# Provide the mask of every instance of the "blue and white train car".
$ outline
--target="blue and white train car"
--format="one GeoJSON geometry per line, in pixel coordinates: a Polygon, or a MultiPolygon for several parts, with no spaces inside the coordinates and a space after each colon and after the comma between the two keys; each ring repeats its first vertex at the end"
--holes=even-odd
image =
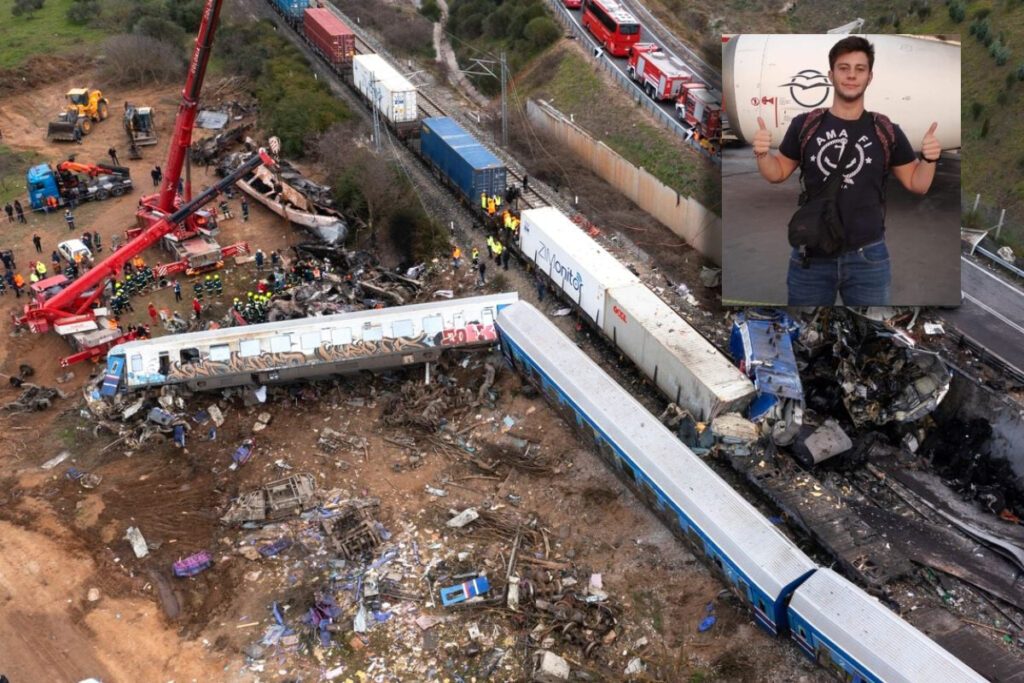
{"type": "Polygon", "coordinates": [[[789,606],[789,626],[793,638],[805,653],[843,680],[855,683],[884,681],[888,683],[931,681],[947,683],[985,680],[953,655],[855,585],[829,569],[820,568],[795,591],[789,606]]]}
{"type": "Polygon", "coordinates": [[[166,384],[183,384],[194,390],[208,390],[228,386],[259,385],[377,369],[437,360],[445,349],[490,345],[498,341],[495,323],[498,310],[519,300],[517,292],[507,293],[292,320],[165,336],[117,345],[108,351],[103,393],[110,396],[120,388],[134,389],[166,384]]]}
{"type": "Polygon", "coordinates": [[[542,313],[523,301],[502,309],[497,319],[503,352],[511,364],[540,388],[554,406],[567,414],[587,437],[591,437],[602,455],[676,533],[689,539],[719,569],[738,595],[751,606],[759,624],[773,634],[786,628],[785,600],[795,586],[815,569],[816,564],[718,476],[650,413],[557,329],[542,313]]]}

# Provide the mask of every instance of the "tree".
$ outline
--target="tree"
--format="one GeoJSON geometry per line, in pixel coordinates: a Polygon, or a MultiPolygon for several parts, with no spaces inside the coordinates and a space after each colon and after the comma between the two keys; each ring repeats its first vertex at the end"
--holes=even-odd
{"type": "Polygon", "coordinates": [[[182,47],[177,45],[171,45],[140,34],[111,36],[104,44],[104,53],[106,57],[102,67],[102,76],[113,85],[140,85],[180,80],[184,72],[186,64],[182,47]]]}
{"type": "Polygon", "coordinates": [[[10,12],[14,16],[19,16],[23,14],[31,14],[36,11],[42,9],[45,0],[15,0],[10,12]]]}
{"type": "Polygon", "coordinates": [[[541,49],[556,41],[561,35],[561,31],[558,26],[554,21],[546,17],[537,17],[529,22],[524,29],[524,37],[528,39],[537,49],[541,49]]]}

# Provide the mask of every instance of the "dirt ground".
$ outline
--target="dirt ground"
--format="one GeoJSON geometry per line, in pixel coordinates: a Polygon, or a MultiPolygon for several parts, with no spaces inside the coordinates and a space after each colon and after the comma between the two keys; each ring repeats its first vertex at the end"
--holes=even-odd
{"type": "MultiPolygon", "coordinates": [[[[555,648],[600,680],[618,680],[631,657],[644,659],[649,675],[668,681],[694,676],[731,680],[817,680],[822,674],[790,648],[761,633],[715,578],[637,501],[540,398],[526,398],[516,378],[503,368],[498,374],[496,405],[480,404],[450,425],[467,447],[485,448],[508,438],[505,416],[532,435],[531,448],[558,472],[535,475],[507,469],[493,480],[423,444],[411,450],[395,443],[409,433],[384,425],[378,393],[393,388],[402,375],[273,393],[265,406],[245,407],[240,400],[211,395],[189,398],[188,415],[216,401],[227,417],[214,442],[196,438],[207,426],[196,427],[184,452],[167,441],[132,452],[110,435],[97,432],[80,396],[100,368],[89,364],[74,365],[70,379],[56,362],[71,350],[57,335],[10,334],[0,353],[0,371],[10,374],[23,362],[35,367],[35,383],[60,387],[69,395],[48,411],[31,414],[0,413],[0,604],[0,669],[11,681],[100,679],[106,681],[172,680],[310,680],[338,667],[353,680],[365,669],[374,679],[400,669],[396,652],[409,653],[398,618],[375,627],[360,647],[351,642],[350,612],[333,648],[278,648],[262,661],[243,653],[276,621],[270,606],[279,603],[291,628],[324,586],[323,565],[301,544],[279,557],[251,559],[238,551],[251,535],[221,526],[217,520],[238,491],[303,470],[315,474],[321,490],[383,499],[375,518],[404,538],[417,538],[425,562],[452,558],[459,551],[484,563],[509,549],[476,542],[444,528],[447,511],[472,506],[539,518],[554,540],[554,554],[585,581],[590,573],[602,573],[604,588],[622,609],[617,639],[589,661],[571,647],[555,648]],[[273,415],[271,426],[259,434],[254,460],[236,473],[226,470],[236,445],[251,434],[256,414],[264,409],[273,415]],[[317,449],[318,432],[327,426],[367,442],[366,450],[336,457],[317,449]],[[212,553],[214,568],[192,579],[170,578],[170,563],[203,548],[212,553]],[[150,543],[150,556],[137,560],[124,536],[127,526],[138,526],[150,543]],[[99,486],[88,490],[68,476],[74,469],[103,476],[99,486]],[[49,471],[39,466],[65,449],[72,457],[49,471]],[[424,492],[426,485],[448,488],[449,498],[436,499],[424,492]],[[716,625],[703,633],[696,628],[711,613],[716,625]],[[168,616],[168,602],[181,605],[176,619],[168,616]]],[[[107,161],[107,148],[116,145],[137,186],[133,195],[78,207],[77,230],[99,230],[104,245],[131,224],[138,196],[152,191],[148,170],[166,160],[179,86],[110,95],[114,114],[78,146],[44,141],[45,121],[59,108],[64,90],[81,78],[68,79],[4,101],[5,142],[18,150],[32,150],[54,163],[72,152],[82,161],[107,161]],[[144,160],[129,161],[116,103],[124,99],[156,107],[160,145],[143,149],[144,160]]],[[[460,612],[441,628],[442,649],[432,653],[414,646],[413,655],[430,666],[399,680],[439,680],[476,671],[472,658],[457,654],[467,645],[466,624],[472,620],[509,634],[496,640],[514,652],[493,675],[497,680],[522,680],[526,656],[524,626],[507,614],[460,612]]],[[[221,244],[245,240],[269,253],[307,238],[254,203],[251,221],[223,221],[221,244]]],[[[42,236],[44,264],[57,242],[70,236],[61,215],[32,215],[28,225],[7,225],[1,247],[14,249],[20,273],[34,257],[32,233],[42,236]]],[[[210,304],[212,316],[224,312],[232,296],[255,285],[254,266],[229,264],[224,272],[226,295],[210,304]]],[[[134,298],[136,311],[122,322],[148,322],[146,303],[174,311],[173,294],[167,289],[134,298]]],[[[456,384],[477,389],[483,358],[476,353],[450,370],[456,384]]],[[[473,292],[469,275],[442,270],[430,288],[473,292]]],[[[447,613],[412,601],[401,608],[404,616],[447,613]]],[[[24,305],[9,292],[0,302],[4,318],[24,305]]],[[[308,523],[294,519],[287,528],[298,537],[308,532],[308,523]]],[[[167,258],[156,247],[143,255],[149,264],[167,258]]],[[[2,383],[0,402],[12,401],[18,392],[2,383]]],[[[208,180],[201,168],[194,179],[195,192],[208,180]]],[[[188,318],[188,298],[175,309],[188,318]]],[[[422,368],[406,376],[422,382],[422,368]]]]}

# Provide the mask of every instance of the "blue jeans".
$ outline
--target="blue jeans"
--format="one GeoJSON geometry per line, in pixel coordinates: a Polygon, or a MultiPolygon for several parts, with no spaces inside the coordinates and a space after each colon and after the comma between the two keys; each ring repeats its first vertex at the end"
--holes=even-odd
{"type": "Polygon", "coordinates": [[[834,258],[824,258],[810,257],[806,269],[797,249],[792,249],[787,280],[789,306],[831,306],[835,304],[837,293],[841,295],[843,306],[875,306],[888,305],[891,280],[889,254],[883,239],[834,258]]]}

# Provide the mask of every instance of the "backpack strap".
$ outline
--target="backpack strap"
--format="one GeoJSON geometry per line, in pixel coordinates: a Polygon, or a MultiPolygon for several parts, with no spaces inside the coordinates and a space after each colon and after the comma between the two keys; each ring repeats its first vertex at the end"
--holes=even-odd
{"type": "Polygon", "coordinates": [[[892,155],[896,139],[895,129],[894,125],[889,118],[882,114],[875,112],[871,112],[876,135],[879,139],[883,150],[884,158],[884,170],[887,175],[890,168],[892,155]]]}
{"type": "Polygon", "coordinates": [[[806,147],[809,141],[817,131],[823,121],[824,114],[829,110],[826,108],[818,108],[808,112],[799,132],[799,149],[800,153],[798,161],[802,164],[806,147]]]}

